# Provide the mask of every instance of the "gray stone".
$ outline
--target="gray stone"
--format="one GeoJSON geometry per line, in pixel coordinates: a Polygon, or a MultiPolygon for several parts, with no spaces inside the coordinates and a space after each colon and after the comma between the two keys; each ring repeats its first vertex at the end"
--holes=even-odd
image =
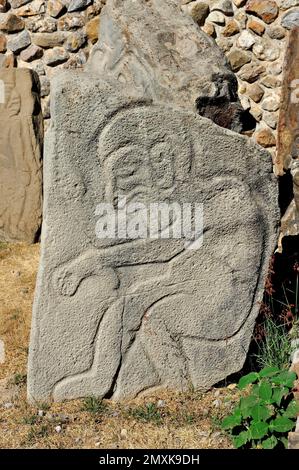
{"type": "Polygon", "coordinates": [[[299,0],[279,0],[279,6],[282,10],[286,10],[290,8],[295,7],[299,5],[299,0]]]}
{"type": "Polygon", "coordinates": [[[213,11],[209,14],[208,19],[209,21],[216,24],[221,25],[225,25],[226,19],[225,21],[225,16],[222,12],[218,11],[213,11]]]}
{"type": "Polygon", "coordinates": [[[15,53],[17,53],[24,49],[31,44],[31,39],[30,35],[27,30],[25,30],[15,36],[14,36],[8,40],[7,45],[8,49],[9,49],[15,53]]]}
{"type": "Polygon", "coordinates": [[[225,56],[212,38],[206,36],[190,18],[181,12],[179,2],[167,0],[163,3],[159,0],[154,3],[155,9],[153,15],[153,5],[143,0],[136,2],[129,0],[122,2],[115,0],[108,2],[102,11],[100,19],[100,40],[92,49],[88,68],[94,73],[99,73],[104,67],[106,76],[121,81],[123,85],[128,84],[142,97],[148,97],[159,102],[172,102],[188,109],[197,110],[200,114],[210,118],[220,125],[240,131],[242,127],[240,120],[242,110],[237,95],[237,80],[227,64],[225,56]],[[146,27],[140,28],[140,22],[146,18],[146,27]],[[135,50],[133,55],[126,51],[135,50]],[[128,24],[130,32],[128,36],[128,24]]]}
{"type": "Polygon", "coordinates": [[[0,101],[0,126],[1,130],[0,149],[0,186],[1,190],[0,207],[0,241],[20,241],[33,242],[40,229],[42,210],[41,206],[42,198],[42,182],[41,155],[43,128],[38,98],[38,79],[34,72],[28,69],[0,69],[0,82],[2,103],[0,101]]]}
{"type": "Polygon", "coordinates": [[[285,28],[289,30],[290,30],[295,27],[298,27],[299,25],[299,10],[298,9],[290,11],[283,16],[281,21],[281,25],[285,28]]]}
{"type": "Polygon", "coordinates": [[[6,363],[5,362],[5,344],[3,340],[1,338],[0,341],[0,364],[6,363]]]}
{"type": "MultiPolygon", "coordinates": [[[[245,360],[259,308],[270,257],[276,244],[279,213],[277,205],[277,184],[272,172],[271,155],[245,137],[222,128],[196,114],[193,91],[190,81],[189,107],[178,93],[176,80],[168,81],[169,92],[161,92],[164,86],[158,69],[148,68],[140,50],[136,48],[130,67],[123,67],[109,47],[113,44],[123,45],[111,18],[108,26],[104,22],[104,34],[111,39],[107,44],[102,35],[92,60],[92,72],[64,72],[53,77],[51,100],[52,124],[46,136],[44,224],[42,238],[42,255],[34,307],[29,359],[28,396],[31,401],[61,400],[89,396],[123,399],[158,387],[179,390],[208,388],[241,368],[245,360]],[[204,244],[190,244],[183,238],[161,238],[161,232],[154,230],[152,238],[138,239],[122,235],[105,239],[96,237],[95,231],[104,220],[98,205],[104,203],[117,207],[120,195],[125,195],[131,203],[143,203],[148,210],[150,203],[204,203],[204,244]],[[141,70],[136,88],[132,85],[138,65],[141,70]],[[121,81],[113,79],[123,73],[121,81]]],[[[155,44],[155,36],[145,32],[152,3],[127,1],[107,2],[119,8],[120,20],[132,19],[139,11],[139,32],[146,46],[145,36],[155,44]]],[[[173,8],[174,2],[162,0],[152,11],[159,33],[164,15],[176,22],[190,21],[173,8]]],[[[173,48],[164,58],[171,73],[173,48]]],[[[128,223],[136,228],[136,212],[128,214],[128,223]]],[[[176,222],[175,217],[163,226],[163,231],[176,222]]],[[[175,40],[170,36],[167,41],[174,46],[175,40]]],[[[134,20],[130,32],[134,38],[134,20]]]]}
{"type": "Polygon", "coordinates": [[[262,106],[263,109],[267,111],[274,112],[278,110],[280,106],[280,100],[278,96],[274,94],[272,95],[270,95],[263,99],[262,106]]]}
{"type": "Polygon", "coordinates": [[[11,7],[15,9],[20,7],[30,2],[32,0],[9,0],[9,2],[11,6],[11,7]]]}
{"type": "Polygon", "coordinates": [[[87,6],[91,4],[92,2],[92,0],[71,0],[68,7],[68,12],[72,12],[87,8],[87,6]]]}
{"type": "Polygon", "coordinates": [[[259,60],[266,61],[273,61],[277,60],[280,56],[281,52],[281,50],[278,44],[273,44],[273,42],[269,40],[266,40],[262,39],[253,46],[253,53],[259,60]]]}
{"type": "Polygon", "coordinates": [[[52,126],[47,135],[45,163],[45,223],[43,235],[42,262],[39,274],[31,341],[28,384],[30,400],[67,399],[93,395],[118,399],[133,396],[152,387],[186,390],[191,382],[195,388],[206,389],[242,367],[250,341],[255,319],[258,313],[268,262],[276,241],[276,184],[272,178],[270,156],[244,137],[216,126],[211,122],[173,104],[169,107],[123,94],[123,87],[115,82],[106,82],[83,73],[69,73],[54,77],[52,84],[52,126]],[[185,250],[183,240],[132,240],[120,245],[117,240],[100,240],[95,237],[95,207],[101,202],[112,203],[118,191],[126,192],[134,200],[182,202],[203,202],[205,209],[205,226],[209,227],[202,247],[197,250],[185,250]],[[133,180],[126,179],[128,174],[134,175],[133,180]],[[130,159],[125,163],[124,154],[130,159]]]}
{"type": "Polygon", "coordinates": [[[271,25],[271,26],[267,28],[267,32],[268,36],[272,39],[277,39],[279,40],[284,38],[286,34],[286,32],[284,28],[278,25],[271,25]]]}
{"type": "Polygon", "coordinates": [[[50,93],[50,80],[45,76],[41,76],[40,79],[40,85],[41,87],[40,92],[40,96],[43,97],[48,96],[50,93]]]}
{"type": "Polygon", "coordinates": [[[231,0],[221,0],[219,1],[218,1],[211,6],[211,11],[213,11],[218,10],[222,12],[226,15],[233,15],[233,8],[231,0]]]}
{"type": "Polygon", "coordinates": [[[69,56],[68,52],[63,49],[65,48],[59,47],[55,47],[52,49],[48,49],[50,50],[45,51],[44,58],[46,65],[51,66],[55,66],[64,62],[69,58],[69,56]]]}
{"type": "Polygon", "coordinates": [[[21,60],[28,62],[41,58],[43,54],[43,49],[33,44],[31,46],[21,52],[20,56],[21,60]]]}

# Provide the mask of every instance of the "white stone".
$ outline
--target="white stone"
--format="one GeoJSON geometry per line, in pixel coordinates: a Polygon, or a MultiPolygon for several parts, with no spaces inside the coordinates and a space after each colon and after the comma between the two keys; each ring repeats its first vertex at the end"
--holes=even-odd
{"type": "Polygon", "coordinates": [[[221,12],[217,11],[212,11],[209,15],[207,19],[209,21],[216,24],[220,25],[224,25],[226,21],[225,19],[225,15],[221,12]]]}
{"type": "Polygon", "coordinates": [[[276,129],[278,121],[278,113],[276,112],[269,112],[265,111],[263,114],[263,119],[268,126],[273,129],[276,129]]]}
{"type": "Polygon", "coordinates": [[[266,97],[265,97],[262,102],[262,108],[267,111],[274,112],[278,110],[280,106],[280,100],[278,96],[276,95],[270,95],[266,97]]]}
{"type": "Polygon", "coordinates": [[[243,49],[249,49],[255,44],[256,40],[255,36],[248,31],[243,31],[240,35],[237,42],[237,45],[243,49]]]}

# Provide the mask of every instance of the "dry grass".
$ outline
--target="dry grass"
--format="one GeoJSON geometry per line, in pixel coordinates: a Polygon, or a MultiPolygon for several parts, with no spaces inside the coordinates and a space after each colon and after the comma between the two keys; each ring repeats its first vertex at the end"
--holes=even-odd
{"type": "Polygon", "coordinates": [[[0,448],[102,448],[106,449],[151,448],[231,448],[230,440],[219,430],[219,420],[228,413],[238,398],[238,391],[226,388],[214,389],[202,395],[193,391],[186,393],[163,393],[118,404],[106,401],[82,400],[59,404],[29,406],[26,401],[26,366],[33,294],[39,255],[39,246],[13,245],[0,245],[0,338],[5,342],[6,358],[5,363],[0,365],[0,448]]]}

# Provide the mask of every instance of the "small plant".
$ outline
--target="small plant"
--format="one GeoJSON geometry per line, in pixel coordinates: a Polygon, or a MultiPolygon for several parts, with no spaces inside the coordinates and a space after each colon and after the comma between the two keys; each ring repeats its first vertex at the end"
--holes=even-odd
{"type": "Polygon", "coordinates": [[[144,406],[138,407],[130,410],[129,413],[132,417],[139,421],[148,422],[153,422],[158,425],[162,424],[162,415],[155,403],[148,403],[144,406]]]}
{"type": "Polygon", "coordinates": [[[277,367],[280,369],[288,369],[290,366],[291,355],[293,351],[292,341],[292,337],[285,328],[284,325],[276,324],[271,317],[265,319],[263,324],[264,340],[258,344],[258,352],[256,355],[256,360],[259,368],[272,367],[277,367]]]}
{"type": "Polygon", "coordinates": [[[37,423],[38,419],[38,416],[33,414],[34,415],[30,415],[23,418],[23,420],[24,424],[28,425],[32,425],[31,426],[37,423]]]}
{"type": "Polygon", "coordinates": [[[27,381],[27,375],[22,373],[16,373],[13,378],[13,384],[18,386],[25,385],[27,381]]]}
{"type": "Polygon", "coordinates": [[[92,396],[91,397],[87,397],[83,402],[83,406],[82,410],[94,414],[100,414],[104,413],[107,409],[107,405],[100,399],[96,397],[92,396]]]}
{"type": "Polygon", "coordinates": [[[287,370],[282,370],[276,367],[268,367],[263,369],[258,373],[253,371],[240,379],[238,386],[240,390],[245,390],[249,392],[242,397],[231,415],[226,417],[222,422],[222,429],[229,431],[232,436],[235,448],[256,448],[273,449],[280,446],[287,447],[287,434],[294,429],[299,408],[298,404],[293,397],[292,391],[296,378],[296,374],[287,370]]]}
{"type": "Polygon", "coordinates": [[[37,440],[37,439],[47,437],[49,433],[48,426],[44,425],[41,426],[36,428],[32,426],[28,434],[27,440],[30,442],[37,440]]]}

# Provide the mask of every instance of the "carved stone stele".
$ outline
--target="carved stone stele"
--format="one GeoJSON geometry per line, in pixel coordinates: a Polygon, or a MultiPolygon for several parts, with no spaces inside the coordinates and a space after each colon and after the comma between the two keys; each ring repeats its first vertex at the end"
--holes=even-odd
{"type": "MultiPolygon", "coordinates": [[[[45,204],[41,260],[33,314],[28,377],[28,395],[30,400],[60,400],[88,396],[127,398],[159,388],[185,390],[192,386],[197,389],[206,389],[240,369],[245,361],[259,307],[270,257],[275,247],[279,220],[277,184],[273,175],[270,154],[245,137],[223,128],[197,114],[193,99],[197,96],[195,82],[190,83],[191,98],[189,106],[187,89],[160,75],[145,64],[142,52],[129,41],[133,30],[127,25],[128,42],[116,44],[123,48],[118,61],[109,52],[115,46],[108,41],[106,51],[109,68],[103,55],[94,54],[92,61],[99,60],[100,69],[86,72],[64,72],[54,78],[52,85],[52,124],[46,138],[45,169],[45,204]],[[189,241],[188,231],[182,236],[173,236],[175,223],[180,219],[180,208],[203,204],[203,244],[199,237],[189,241]],[[151,230],[142,208],[149,210],[158,203],[174,207],[166,225],[162,216],[160,229],[151,230]],[[108,219],[104,213],[108,205],[116,214],[121,233],[113,231],[114,213],[108,219]],[[99,237],[99,228],[111,226],[111,235],[107,238],[99,237]],[[124,232],[119,216],[127,208],[127,223],[124,232]],[[173,235],[166,239],[168,227],[173,235]],[[118,75],[117,66],[122,72],[122,80],[118,75]],[[142,75],[137,73],[139,62],[142,75]],[[130,207],[123,204],[124,196],[130,207]]],[[[176,25],[189,22],[172,0],[109,1],[104,12],[107,29],[99,42],[102,46],[114,25],[108,13],[113,6],[138,14],[141,37],[156,44],[156,24],[164,23],[179,35],[176,25]],[[153,16],[142,15],[142,7],[153,16]]],[[[186,49],[200,64],[201,54],[196,48],[208,55],[216,46],[203,38],[198,29],[191,23],[195,51],[186,42],[186,49]]],[[[164,61],[180,72],[176,35],[165,36],[164,61]]],[[[215,61],[212,75],[225,67],[221,61],[215,61]]],[[[187,57],[181,65],[186,77],[189,62],[187,57]]],[[[154,65],[157,57],[145,56],[154,65]]]]}
{"type": "Polygon", "coordinates": [[[37,74],[27,69],[0,69],[0,241],[19,241],[34,242],[38,236],[41,223],[42,211],[42,151],[43,125],[39,102],[39,88],[37,74]]]}

